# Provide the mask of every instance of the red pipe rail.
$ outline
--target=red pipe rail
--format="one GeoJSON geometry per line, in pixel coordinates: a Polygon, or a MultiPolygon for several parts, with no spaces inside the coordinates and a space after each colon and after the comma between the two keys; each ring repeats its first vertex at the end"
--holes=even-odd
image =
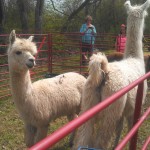
{"type": "MultiPolygon", "coordinates": [[[[114,102],[119,98],[132,89],[139,84],[143,85],[141,83],[150,76],[150,72],[149,72],[135,81],[129,85],[123,88],[117,92],[100,103],[90,109],[82,114],[77,118],[73,120],[56,131],[30,148],[28,149],[31,150],[44,150],[48,148],[50,148],[59,141],[73,131],[80,126],[93,117],[98,113],[107,107],[114,102]]],[[[143,121],[143,117],[141,118],[142,122],[141,121],[137,123],[138,125],[138,127],[137,126],[132,129],[133,130],[135,131],[134,134],[132,131],[132,135],[134,135],[136,132],[136,129],[134,129],[139,127],[144,120],[143,121]]],[[[148,110],[144,116],[147,117],[147,112],[148,114],[150,109],[148,109],[148,110]]],[[[122,150],[122,148],[124,145],[124,143],[122,147],[121,145],[121,149],[119,148],[116,150],[122,150]]],[[[131,138],[131,135],[129,135],[129,138],[131,138]]],[[[140,92],[138,89],[138,93],[140,92]]],[[[138,103],[137,99],[136,100],[138,103]]],[[[138,96],[137,97],[138,99],[138,96]]],[[[142,99],[141,100],[142,102],[142,99]]],[[[136,112],[135,113],[136,115],[136,112]]],[[[126,144],[126,141],[125,142],[126,144]]]]}
{"type": "MultiPolygon", "coordinates": [[[[139,120],[133,127],[130,131],[120,143],[115,149],[116,150],[122,150],[130,139],[135,135],[136,135],[136,134],[138,130],[141,125],[150,114],[150,106],[144,114],[139,120]]],[[[130,146],[130,150],[136,150],[136,141],[137,142],[135,138],[134,142],[135,142],[132,146],[132,143],[130,146]]]]}
{"type": "MultiPolygon", "coordinates": [[[[141,108],[142,104],[143,94],[144,83],[143,82],[139,84],[136,97],[135,110],[134,116],[133,125],[135,125],[139,118],[141,113],[141,108]]],[[[138,134],[138,132],[136,132],[133,136],[132,140],[131,138],[130,146],[130,150],[136,150],[136,146],[138,134]]]]}
{"type": "MultiPolygon", "coordinates": [[[[37,55],[36,53],[35,58],[36,60],[39,53],[41,50],[41,49],[45,42],[46,38],[46,36],[44,36],[42,40],[42,42],[40,42],[40,44],[37,50],[37,55]]],[[[35,72],[34,72],[30,70],[30,74],[31,76],[35,75],[35,72]]]]}
{"type": "Polygon", "coordinates": [[[145,142],[141,150],[147,150],[148,145],[150,145],[150,135],[145,142]]]}

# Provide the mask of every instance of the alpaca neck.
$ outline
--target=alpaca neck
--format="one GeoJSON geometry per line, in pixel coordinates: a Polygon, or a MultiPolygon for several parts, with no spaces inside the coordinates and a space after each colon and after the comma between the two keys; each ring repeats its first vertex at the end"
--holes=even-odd
{"type": "MultiPolygon", "coordinates": [[[[127,38],[125,51],[124,56],[124,58],[128,58],[130,57],[143,59],[143,46],[142,42],[143,34],[144,23],[144,19],[140,21],[137,22],[135,21],[132,22],[130,19],[130,23],[127,24],[127,38]]],[[[128,21],[129,23],[129,20],[128,21]]]]}
{"type": "Polygon", "coordinates": [[[22,72],[20,73],[12,71],[12,73],[10,70],[10,78],[11,84],[12,94],[15,102],[19,101],[19,104],[21,104],[25,101],[28,94],[32,92],[32,85],[30,77],[29,71],[25,72],[22,72]]]}

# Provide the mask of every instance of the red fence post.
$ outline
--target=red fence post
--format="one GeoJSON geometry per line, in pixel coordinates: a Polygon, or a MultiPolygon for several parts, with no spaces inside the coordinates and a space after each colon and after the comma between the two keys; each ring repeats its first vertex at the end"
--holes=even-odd
{"type": "Polygon", "coordinates": [[[147,150],[148,145],[150,145],[150,135],[145,142],[141,150],[147,150]]]}
{"type": "Polygon", "coordinates": [[[82,54],[83,56],[82,51],[82,45],[81,34],[79,34],[80,42],[80,53],[79,51],[80,59],[80,75],[82,71],[81,67],[82,65],[82,63],[83,59],[82,61],[82,54]]]}
{"type": "MultiPolygon", "coordinates": [[[[135,108],[134,114],[133,125],[134,126],[140,117],[141,112],[141,108],[143,97],[144,82],[143,82],[139,84],[137,91],[136,99],[135,108]]],[[[136,150],[137,140],[138,134],[138,130],[132,138],[130,144],[130,148],[128,149],[132,150],[136,150]]]]}
{"type": "Polygon", "coordinates": [[[52,73],[52,34],[48,34],[48,72],[51,73],[52,73]]]}
{"type": "Polygon", "coordinates": [[[139,128],[145,120],[150,114],[150,106],[146,111],[138,121],[130,131],[123,139],[115,149],[116,150],[123,150],[123,149],[128,142],[138,130],[139,128]]]}

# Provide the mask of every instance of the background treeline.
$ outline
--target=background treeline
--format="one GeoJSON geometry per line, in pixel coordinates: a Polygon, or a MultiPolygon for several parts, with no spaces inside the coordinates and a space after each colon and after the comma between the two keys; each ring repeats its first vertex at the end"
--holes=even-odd
{"type": "MultiPolygon", "coordinates": [[[[127,15],[125,10],[124,5],[125,0],[0,0],[0,34],[5,33],[9,33],[12,29],[16,29],[19,32],[26,33],[30,33],[59,32],[78,32],[81,25],[84,21],[85,16],[89,14],[93,17],[93,24],[96,26],[97,32],[112,33],[118,33],[120,28],[121,23],[126,24],[126,19],[127,15]]],[[[146,26],[145,33],[148,34],[150,33],[150,17],[146,21],[146,26]]],[[[131,0],[131,4],[137,4],[142,3],[146,0],[131,0]]]]}

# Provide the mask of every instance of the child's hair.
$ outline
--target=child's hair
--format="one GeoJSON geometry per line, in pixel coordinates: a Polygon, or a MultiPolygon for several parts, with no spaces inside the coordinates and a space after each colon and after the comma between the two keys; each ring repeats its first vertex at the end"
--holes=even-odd
{"type": "MultiPolygon", "coordinates": [[[[125,24],[121,24],[120,28],[121,27],[124,27],[125,29],[125,33],[126,31],[126,25],[125,24]]],[[[120,30],[120,34],[122,34],[122,30],[120,30]]]]}

